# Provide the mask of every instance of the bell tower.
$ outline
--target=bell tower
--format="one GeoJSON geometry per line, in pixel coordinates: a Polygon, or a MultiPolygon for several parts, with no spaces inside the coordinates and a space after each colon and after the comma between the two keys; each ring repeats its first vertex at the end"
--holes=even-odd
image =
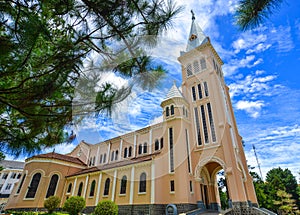
{"type": "Polygon", "coordinates": [[[210,39],[204,33],[195,21],[195,17],[192,11],[192,22],[190,32],[187,43],[186,51],[182,52],[178,59],[182,67],[182,83],[181,87],[183,96],[189,104],[189,112],[191,116],[190,138],[191,156],[194,180],[196,184],[195,189],[195,194],[199,206],[204,208],[217,209],[220,207],[220,201],[217,183],[217,173],[222,169],[226,178],[228,198],[235,214],[251,214],[251,205],[257,205],[257,201],[252,179],[249,173],[244,152],[241,136],[239,134],[229,94],[229,89],[225,83],[222,70],[223,62],[211,43],[210,39]]]}

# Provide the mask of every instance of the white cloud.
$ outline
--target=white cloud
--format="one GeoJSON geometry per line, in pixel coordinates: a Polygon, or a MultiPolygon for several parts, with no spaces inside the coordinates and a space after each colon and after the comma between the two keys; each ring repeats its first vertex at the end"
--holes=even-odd
{"type": "Polygon", "coordinates": [[[291,27],[289,26],[279,26],[278,29],[274,28],[271,30],[270,39],[272,42],[276,44],[276,51],[280,53],[285,53],[291,51],[294,47],[294,45],[291,33],[291,27]]]}
{"type": "Polygon", "coordinates": [[[264,102],[262,101],[248,101],[242,100],[244,101],[239,101],[235,104],[235,108],[238,110],[245,110],[251,117],[256,118],[259,116],[261,110],[264,105],[264,102]]]}
{"type": "Polygon", "coordinates": [[[43,151],[46,153],[48,153],[54,151],[57,153],[64,154],[70,153],[76,146],[78,144],[70,143],[65,143],[57,145],[54,147],[48,148],[43,151]]]}
{"type": "Polygon", "coordinates": [[[252,49],[248,49],[246,52],[246,54],[257,53],[262,52],[270,48],[271,46],[271,44],[266,44],[260,43],[257,45],[252,49]]]}
{"type": "Polygon", "coordinates": [[[255,62],[255,55],[249,55],[244,58],[240,59],[230,59],[228,63],[224,64],[223,69],[225,76],[230,76],[234,74],[239,70],[237,69],[244,68],[251,68],[261,63],[262,61],[262,59],[257,59],[255,62]]]}
{"type": "MultiPolygon", "coordinates": [[[[246,144],[250,145],[254,144],[256,148],[257,155],[262,168],[263,175],[265,176],[267,172],[271,169],[275,167],[287,168],[291,170],[296,177],[299,171],[299,165],[296,165],[300,158],[299,150],[300,152],[300,125],[296,124],[288,126],[268,127],[262,130],[256,135],[249,135],[245,140],[246,144]]],[[[252,148],[246,151],[246,154],[248,162],[251,166],[257,166],[257,163],[252,148]]]]}
{"type": "Polygon", "coordinates": [[[247,51],[246,52],[246,54],[257,53],[258,53],[267,49],[272,45],[268,44],[264,44],[267,40],[267,35],[265,34],[260,33],[256,34],[256,32],[252,31],[247,31],[239,35],[239,38],[232,43],[232,47],[234,48],[234,53],[238,53],[243,50],[247,51]]]}
{"type": "Polygon", "coordinates": [[[245,97],[250,98],[257,97],[257,95],[263,96],[267,96],[270,95],[270,91],[271,91],[275,88],[275,84],[273,87],[272,82],[278,77],[274,75],[263,76],[259,77],[257,75],[265,73],[262,71],[256,71],[256,75],[248,75],[243,79],[238,79],[233,83],[229,85],[230,93],[231,98],[234,99],[234,97],[242,95],[245,97]]]}

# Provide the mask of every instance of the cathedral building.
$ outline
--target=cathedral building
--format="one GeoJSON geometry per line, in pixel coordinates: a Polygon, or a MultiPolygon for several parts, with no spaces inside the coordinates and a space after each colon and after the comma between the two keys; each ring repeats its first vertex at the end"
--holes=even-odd
{"type": "Polygon", "coordinates": [[[225,83],[222,70],[222,61],[209,39],[197,24],[193,15],[186,51],[180,53],[178,60],[182,67],[182,82],[180,87],[173,85],[161,104],[163,120],[159,123],[95,144],[90,144],[83,141],[76,146],[69,154],[64,155],[56,153],[52,153],[37,155],[27,159],[20,182],[15,186],[5,209],[41,209],[46,198],[53,195],[59,196],[62,200],[61,206],[70,196],[81,196],[85,198],[88,211],[93,209],[100,200],[113,200],[119,207],[119,214],[164,214],[168,204],[173,204],[180,213],[197,209],[201,210],[206,208],[219,210],[221,203],[219,195],[217,180],[217,173],[223,169],[226,180],[230,204],[235,214],[251,214],[251,206],[257,206],[257,201],[252,179],[249,173],[243,148],[242,139],[239,134],[229,94],[229,90],[225,83]]]}

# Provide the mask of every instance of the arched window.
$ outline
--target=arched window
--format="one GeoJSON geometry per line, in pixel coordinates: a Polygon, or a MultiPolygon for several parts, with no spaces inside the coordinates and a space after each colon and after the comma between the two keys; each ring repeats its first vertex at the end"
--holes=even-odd
{"type": "Polygon", "coordinates": [[[79,185],[77,196],[81,196],[83,187],[83,183],[82,181],[79,185]]]}
{"type": "Polygon", "coordinates": [[[41,173],[36,173],[32,178],[31,182],[26,195],[26,198],[34,198],[37,190],[38,188],[39,183],[41,178],[41,173]]]}
{"type": "Polygon", "coordinates": [[[96,181],[94,179],[91,184],[90,191],[89,197],[90,195],[90,197],[94,196],[95,190],[96,181]]]}
{"type": "Polygon", "coordinates": [[[161,138],[160,141],[160,149],[164,148],[163,147],[163,138],[161,138]]]}
{"type": "Polygon", "coordinates": [[[166,107],[166,115],[168,118],[169,114],[169,107],[166,107]]]}
{"type": "Polygon", "coordinates": [[[200,60],[201,70],[203,70],[207,68],[206,65],[206,63],[205,58],[201,58],[200,60]]]}
{"type": "Polygon", "coordinates": [[[68,186],[67,193],[71,193],[72,188],[72,184],[71,182],[68,186]]]}
{"type": "Polygon", "coordinates": [[[114,153],[116,152],[112,151],[111,156],[111,161],[115,160],[114,159],[114,153]]]}
{"type": "Polygon", "coordinates": [[[21,173],[19,173],[17,177],[17,179],[20,179],[21,175],[21,173]]]}
{"type": "Polygon", "coordinates": [[[100,164],[101,164],[103,159],[103,155],[101,153],[100,158],[100,164]]]}
{"type": "Polygon", "coordinates": [[[116,150],[115,155],[115,160],[118,160],[118,150],[116,150]]]}
{"type": "Polygon", "coordinates": [[[204,92],[206,97],[210,96],[209,95],[208,86],[207,82],[202,83],[204,84],[204,92]]]}
{"type": "Polygon", "coordinates": [[[139,144],[138,150],[138,154],[142,154],[143,147],[142,144],[139,144]]]}
{"type": "Polygon", "coordinates": [[[56,189],[59,177],[57,174],[54,174],[51,178],[48,188],[47,192],[46,197],[47,198],[51,196],[54,196],[56,189]]]}
{"type": "Polygon", "coordinates": [[[124,150],[124,158],[127,158],[128,152],[127,146],[124,150]]]}
{"type": "Polygon", "coordinates": [[[108,177],[105,182],[104,192],[103,195],[109,195],[110,180],[108,177]]]}
{"type": "Polygon", "coordinates": [[[146,192],[146,173],[143,172],[140,176],[139,188],[139,192],[142,193],[146,192]]]}
{"type": "Polygon", "coordinates": [[[187,73],[187,77],[189,77],[189,76],[193,75],[192,69],[192,65],[190,64],[188,64],[186,69],[187,73]]]}
{"type": "Polygon", "coordinates": [[[123,176],[121,180],[121,183],[120,194],[126,194],[126,189],[127,181],[127,177],[125,176],[123,176]]]}
{"type": "Polygon", "coordinates": [[[106,153],[104,153],[103,158],[103,163],[106,163],[106,153]]]}
{"type": "Polygon", "coordinates": [[[175,106],[171,105],[171,115],[174,115],[174,107],[175,106]]]}
{"type": "Polygon", "coordinates": [[[198,61],[194,61],[193,64],[194,69],[194,73],[198,73],[200,71],[199,62],[198,61]]]}
{"type": "Polygon", "coordinates": [[[143,148],[143,153],[147,153],[147,143],[145,141],[143,148]]]}
{"type": "Polygon", "coordinates": [[[95,163],[95,157],[94,155],[92,164],[94,167],[95,163]]]}
{"type": "Polygon", "coordinates": [[[128,153],[128,157],[131,157],[132,155],[132,147],[130,145],[128,153]]]}
{"type": "Polygon", "coordinates": [[[159,150],[159,142],[157,138],[155,141],[155,150],[159,150]]]}

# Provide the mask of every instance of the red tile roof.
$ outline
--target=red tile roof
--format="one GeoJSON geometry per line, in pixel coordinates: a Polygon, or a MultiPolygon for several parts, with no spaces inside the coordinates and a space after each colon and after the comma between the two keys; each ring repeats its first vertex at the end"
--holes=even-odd
{"type": "Polygon", "coordinates": [[[98,166],[95,166],[81,170],[73,174],[67,176],[65,177],[70,177],[79,175],[89,173],[106,170],[109,169],[125,166],[129,165],[143,162],[152,160],[153,159],[152,156],[155,155],[159,154],[161,152],[154,152],[156,153],[146,155],[141,157],[138,157],[121,161],[117,162],[110,163],[98,166]]]}
{"type": "Polygon", "coordinates": [[[30,158],[26,159],[26,161],[36,158],[40,158],[53,159],[69,162],[77,164],[86,166],[86,164],[84,163],[79,159],[75,157],[70,156],[56,153],[55,152],[51,152],[51,153],[42,154],[34,156],[30,158]]]}

